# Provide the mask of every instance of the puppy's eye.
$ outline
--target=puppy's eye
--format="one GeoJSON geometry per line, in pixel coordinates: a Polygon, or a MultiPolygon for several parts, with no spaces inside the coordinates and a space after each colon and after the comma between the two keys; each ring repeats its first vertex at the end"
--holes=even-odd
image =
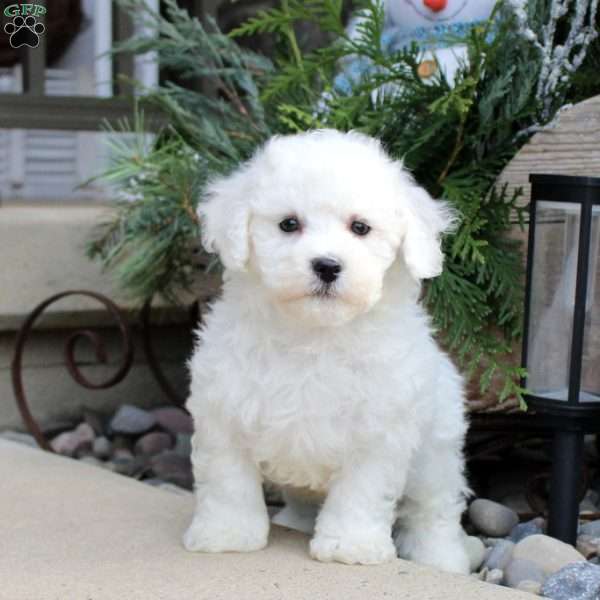
{"type": "Polygon", "coordinates": [[[295,217],[289,217],[279,222],[279,227],[283,232],[287,233],[291,233],[300,230],[300,224],[299,220],[295,217]]]}
{"type": "Polygon", "coordinates": [[[370,232],[371,228],[370,226],[363,222],[354,220],[352,223],[350,228],[352,232],[359,236],[366,236],[370,232]]]}

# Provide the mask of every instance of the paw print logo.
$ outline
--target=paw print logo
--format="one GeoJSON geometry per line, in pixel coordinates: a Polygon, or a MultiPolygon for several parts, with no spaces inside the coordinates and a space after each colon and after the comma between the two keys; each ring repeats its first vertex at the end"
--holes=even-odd
{"type": "Polygon", "coordinates": [[[25,18],[21,16],[16,16],[12,21],[5,24],[4,29],[5,33],[11,36],[9,40],[11,47],[18,48],[25,45],[35,49],[39,44],[39,36],[45,32],[45,25],[39,22],[34,16],[30,15],[25,18]]]}

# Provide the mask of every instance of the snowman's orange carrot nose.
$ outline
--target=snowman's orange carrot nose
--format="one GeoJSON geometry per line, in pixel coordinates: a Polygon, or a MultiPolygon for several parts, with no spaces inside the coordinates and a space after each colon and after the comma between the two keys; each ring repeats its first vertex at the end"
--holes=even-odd
{"type": "Polygon", "coordinates": [[[445,9],[447,6],[448,0],[423,0],[426,7],[435,12],[438,12],[445,9]]]}

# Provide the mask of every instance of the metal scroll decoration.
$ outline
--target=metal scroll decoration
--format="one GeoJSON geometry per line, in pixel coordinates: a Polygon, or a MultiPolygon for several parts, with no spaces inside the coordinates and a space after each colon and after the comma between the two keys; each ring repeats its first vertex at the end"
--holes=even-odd
{"type": "Polygon", "coordinates": [[[95,292],[84,290],[73,290],[63,292],[52,296],[41,303],[32,311],[17,334],[14,354],[11,367],[13,389],[18,409],[27,428],[34,437],[40,447],[48,451],[53,451],[37,421],[33,416],[24,390],[22,357],[26,343],[35,323],[42,313],[52,304],[66,297],[73,296],[84,296],[94,299],[104,306],[114,319],[118,328],[122,342],[121,360],[115,373],[105,381],[99,382],[90,381],[78,367],[75,357],[75,350],[79,340],[86,339],[93,345],[97,360],[102,363],[107,363],[107,356],[104,342],[98,333],[89,329],[81,329],[74,332],[67,338],[64,350],[65,364],[72,378],[80,385],[88,389],[96,390],[109,388],[117,384],[125,378],[132,366],[134,353],[131,330],[116,304],[103,295],[95,292]]]}
{"type": "MultiPolygon", "coordinates": [[[[161,369],[152,344],[150,318],[152,302],[152,297],[145,302],[141,312],[142,338],[142,343],[148,364],[160,388],[172,404],[179,407],[184,408],[185,398],[178,394],[161,369]]],[[[195,311],[197,311],[197,304],[195,302],[192,313],[192,319],[195,311]]]]}

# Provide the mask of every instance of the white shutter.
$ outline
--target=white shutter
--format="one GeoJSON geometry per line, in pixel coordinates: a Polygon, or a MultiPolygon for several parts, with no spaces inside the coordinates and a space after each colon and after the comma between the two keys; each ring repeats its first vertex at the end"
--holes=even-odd
{"type": "MultiPolygon", "coordinates": [[[[76,185],[76,133],[67,131],[31,130],[22,130],[21,145],[23,166],[21,182],[14,177],[12,183],[16,197],[29,200],[34,199],[47,200],[71,197],[73,189],[76,185]]],[[[72,95],[75,90],[74,74],[68,70],[46,69],[46,94],[50,96],[57,95],[72,95]]],[[[13,142],[13,151],[17,151],[17,138],[13,142]]]]}
{"type": "MultiPolygon", "coordinates": [[[[105,169],[108,154],[104,134],[93,132],[31,130],[0,130],[0,198],[31,200],[81,200],[108,196],[106,188],[99,183],[90,184],[81,189],[77,187],[105,169]]],[[[93,31],[78,36],[73,45],[57,64],[60,68],[45,69],[45,94],[49,96],[112,96],[112,60],[106,53],[112,45],[111,3],[84,0],[83,4],[86,14],[91,18],[93,31]]],[[[158,68],[155,54],[149,53],[135,58],[135,77],[147,87],[154,87],[158,81],[158,68]]],[[[21,92],[21,71],[19,66],[12,69],[0,69],[0,92],[21,92]]],[[[146,0],[151,7],[158,11],[159,0],[146,0]]]]}
{"type": "MultiPolygon", "coordinates": [[[[102,196],[102,190],[97,186],[89,186],[85,189],[75,189],[102,168],[97,163],[100,134],[87,132],[44,130],[0,130],[0,197],[16,200],[74,200],[102,196]]],[[[61,96],[92,95],[94,82],[83,72],[67,69],[47,69],[45,94],[49,96],[61,96]]],[[[12,75],[8,90],[18,88],[19,70],[14,68],[12,75]]],[[[0,72],[0,87],[3,80],[0,72]]]]}
{"type": "Polygon", "coordinates": [[[8,198],[8,161],[9,145],[8,132],[4,130],[0,130],[0,204],[4,198],[8,198]]]}

